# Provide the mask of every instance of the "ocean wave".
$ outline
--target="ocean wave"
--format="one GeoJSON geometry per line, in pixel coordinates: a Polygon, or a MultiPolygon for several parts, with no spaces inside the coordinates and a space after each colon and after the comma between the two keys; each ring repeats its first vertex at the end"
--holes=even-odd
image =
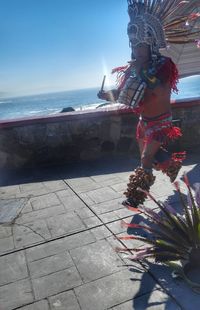
{"type": "Polygon", "coordinates": [[[4,101],[0,101],[0,104],[6,104],[13,103],[13,101],[9,100],[10,101],[6,100],[2,100],[4,101]]]}
{"type": "Polygon", "coordinates": [[[98,107],[99,103],[94,103],[90,104],[84,105],[77,107],[75,107],[75,111],[80,111],[85,110],[94,109],[98,107]]]}

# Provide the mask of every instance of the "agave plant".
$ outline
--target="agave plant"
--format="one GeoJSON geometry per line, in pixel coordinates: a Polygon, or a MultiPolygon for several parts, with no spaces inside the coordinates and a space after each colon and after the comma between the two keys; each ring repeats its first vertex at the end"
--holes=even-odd
{"type": "Polygon", "coordinates": [[[116,251],[130,251],[134,254],[129,258],[132,260],[140,260],[148,258],[154,258],[156,262],[160,262],[170,266],[174,269],[174,275],[182,277],[195,290],[200,290],[200,284],[196,283],[190,281],[186,274],[186,266],[191,266],[194,268],[200,268],[200,183],[195,184],[193,190],[191,187],[188,180],[187,175],[184,175],[184,182],[188,190],[187,201],[185,201],[178,182],[174,182],[175,187],[179,195],[182,211],[180,215],[171,205],[157,201],[149,192],[139,189],[152,199],[162,212],[157,213],[154,211],[144,206],[139,206],[138,208],[128,207],[127,208],[135,212],[143,213],[154,225],[146,225],[130,224],[122,221],[122,226],[139,229],[141,228],[150,232],[153,234],[153,238],[131,235],[120,237],[121,240],[134,239],[145,242],[149,246],[145,247],[128,249],[126,248],[117,248],[116,251]]]}

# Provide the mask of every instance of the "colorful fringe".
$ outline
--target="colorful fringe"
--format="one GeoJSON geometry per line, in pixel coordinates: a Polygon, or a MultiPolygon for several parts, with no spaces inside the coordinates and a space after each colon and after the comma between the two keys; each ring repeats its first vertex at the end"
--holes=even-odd
{"type": "Polygon", "coordinates": [[[132,70],[134,66],[133,67],[133,63],[131,63],[127,65],[114,68],[111,73],[113,73],[111,74],[117,73],[117,77],[116,82],[118,89],[121,90],[124,86],[127,79],[129,78],[131,74],[131,70],[132,70]]]}
{"type": "Polygon", "coordinates": [[[182,163],[183,159],[184,161],[186,157],[186,153],[185,151],[183,152],[172,153],[170,158],[167,160],[161,163],[162,162],[157,162],[157,164],[156,164],[159,168],[159,170],[162,170],[164,172],[168,167],[171,161],[179,163],[182,163]]]}
{"type": "Polygon", "coordinates": [[[151,118],[142,117],[139,122],[137,127],[136,136],[137,139],[142,139],[148,144],[152,142],[152,140],[154,140],[160,142],[161,144],[165,144],[171,140],[173,140],[178,138],[183,135],[182,134],[180,128],[172,126],[172,118],[171,113],[166,113],[157,117],[151,118]]]}
{"type": "Polygon", "coordinates": [[[139,75],[137,77],[135,70],[135,61],[130,61],[127,65],[114,68],[111,73],[117,73],[117,77],[116,82],[118,89],[121,90],[124,86],[127,79],[132,75],[136,77],[147,84],[147,87],[151,88],[151,89],[156,87],[156,86],[160,84],[169,82],[170,84],[171,90],[176,93],[178,92],[177,86],[178,80],[178,76],[179,76],[177,67],[171,59],[167,57],[161,56],[155,63],[151,61],[147,69],[142,69],[139,75]]]}
{"type": "Polygon", "coordinates": [[[158,68],[156,75],[159,80],[163,83],[167,83],[169,81],[171,89],[173,92],[178,93],[177,85],[179,78],[178,80],[179,75],[177,67],[174,63],[170,58],[165,58],[165,61],[163,65],[158,68]]]}

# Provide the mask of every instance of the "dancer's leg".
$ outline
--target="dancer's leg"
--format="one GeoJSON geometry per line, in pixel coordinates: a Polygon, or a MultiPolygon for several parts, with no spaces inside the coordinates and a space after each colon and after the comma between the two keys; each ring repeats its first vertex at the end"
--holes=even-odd
{"type": "Polygon", "coordinates": [[[138,189],[138,188],[142,188],[144,190],[149,191],[150,187],[154,184],[155,178],[152,173],[152,167],[155,155],[159,149],[161,144],[158,142],[153,140],[151,143],[143,143],[142,145],[142,141],[139,141],[139,146],[142,152],[141,153],[141,167],[136,168],[131,176],[130,175],[129,182],[127,187],[127,191],[123,194],[125,194],[127,198],[123,203],[123,205],[131,205],[135,207],[139,206],[138,205],[143,203],[146,197],[146,194],[138,189]]]}
{"type": "Polygon", "coordinates": [[[152,139],[151,143],[145,143],[142,150],[141,159],[141,164],[143,168],[147,170],[151,170],[152,168],[155,155],[158,151],[160,149],[161,143],[157,141],[153,140],[152,139]]]}

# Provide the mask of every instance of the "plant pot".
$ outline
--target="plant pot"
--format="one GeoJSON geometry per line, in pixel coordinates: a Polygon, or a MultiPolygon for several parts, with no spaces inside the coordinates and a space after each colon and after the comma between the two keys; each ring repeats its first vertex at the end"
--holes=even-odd
{"type": "Polygon", "coordinates": [[[196,268],[200,268],[200,248],[194,248],[196,249],[192,249],[191,253],[189,255],[189,264],[194,267],[196,268]]]}
{"type": "Polygon", "coordinates": [[[188,263],[183,267],[184,279],[190,286],[195,292],[200,294],[200,265],[198,264],[195,265],[190,263],[188,263]]]}

